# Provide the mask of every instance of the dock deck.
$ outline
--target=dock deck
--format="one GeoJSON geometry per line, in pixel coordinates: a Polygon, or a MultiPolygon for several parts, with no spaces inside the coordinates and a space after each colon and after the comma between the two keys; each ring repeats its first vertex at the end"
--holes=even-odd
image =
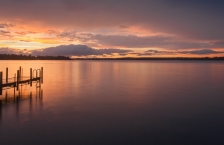
{"type": "Polygon", "coordinates": [[[24,84],[27,83],[31,85],[29,86],[32,86],[32,82],[35,81],[40,81],[38,82],[43,83],[43,67],[40,68],[42,69],[34,69],[34,71],[31,67],[30,70],[30,76],[23,76],[22,73],[22,69],[21,66],[19,70],[17,70],[17,76],[15,73],[15,76],[11,78],[8,78],[8,68],[6,68],[6,77],[7,78],[3,79],[3,72],[0,72],[0,95],[2,95],[2,92],[3,88],[9,87],[13,87],[18,89],[18,88],[20,84],[24,84]],[[35,76],[33,75],[34,73],[35,75],[35,76]]]}

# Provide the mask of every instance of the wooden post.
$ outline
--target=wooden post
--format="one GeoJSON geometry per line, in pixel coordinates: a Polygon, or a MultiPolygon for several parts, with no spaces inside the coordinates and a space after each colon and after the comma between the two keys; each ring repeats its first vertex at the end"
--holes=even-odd
{"type": "Polygon", "coordinates": [[[22,69],[20,65],[19,72],[19,81],[21,81],[21,71],[22,69]]]}
{"type": "Polygon", "coordinates": [[[41,88],[41,100],[43,97],[43,90],[41,88]]]}
{"type": "Polygon", "coordinates": [[[21,80],[20,81],[24,80],[23,79],[23,68],[21,68],[21,71],[20,76],[21,80]]]}
{"type": "Polygon", "coordinates": [[[17,70],[17,92],[19,90],[19,86],[20,76],[20,70],[17,70]]]}
{"type": "Polygon", "coordinates": [[[8,94],[6,90],[5,99],[6,103],[8,100],[8,94]]]}
{"type": "Polygon", "coordinates": [[[0,72],[0,95],[2,95],[2,87],[3,81],[2,76],[2,72],[0,72]]]}
{"type": "Polygon", "coordinates": [[[41,82],[43,85],[43,67],[41,67],[41,82]]]}
{"type": "Polygon", "coordinates": [[[8,83],[8,68],[6,68],[6,83],[8,83]]]}
{"type": "Polygon", "coordinates": [[[2,119],[2,100],[0,100],[0,122],[2,119]]]}
{"type": "Polygon", "coordinates": [[[41,98],[41,88],[39,88],[39,98],[41,98]]]}
{"type": "Polygon", "coordinates": [[[14,74],[14,89],[16,86],[16,74],[14,74]]]}
{"type": "Polygon", "coordinates": [[[14,88],[14,101],[15,99],[15,86],[14,88]]]}
{"type": "Polygon", "coordinates": [[[30,86],[32,86],[32,68],[30,68],[30,86]]]}

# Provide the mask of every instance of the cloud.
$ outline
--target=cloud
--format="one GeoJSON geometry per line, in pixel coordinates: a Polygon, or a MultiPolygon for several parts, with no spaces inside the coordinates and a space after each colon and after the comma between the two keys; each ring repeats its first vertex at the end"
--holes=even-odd
{"type": "Polygon", "coordinates": [[[98,45],[110,47],[134,48],[150,48],[154,47],[155,48],[176,49],[186,49],[190,48],[193,49],[200,48],[198,49],[205,48],[207,49],[212,48],[224,48],[224,42],[223,40],[213,41],[202,41],[188,40],[181,38],[178,37],[174,35],[169,35],[161,34],[145,36],[129,35],[109,35],[101,34],[85,33],[81,33],[74,31],[64,31],[64,32],[57,33],[59,32],[53,32],[57,37],[62,38],[68,38],[69,41],[78,41],[83,44],[88,45],[93,47],[98,45]]]}
{"type": "Polygon", "coordinates": [[[119,28],[122,29],[126,29],[130,27],[124,25],[120,25],[119,28]]]}
{"type": "Polygon", "coordinates": [[[47,55],[54,56],[62,55],[60,56],[75,56],[84,57],[95,56],[112,57],[116,55],[117,56],[125,56],[129,55],[140,56],[164,56],[162,55],[176,56],[180,54],[202,55],[204,55],[208,56],[212,54],[224,54],[224,51],[217,51],[210,49],[202,49],[187,51],[180,51],[174,50],[176,51],[164,50],[155,50],[151,49],[143,52],[134,52],[130,50],[118,49],[113,48],[103,49],[96,49],[89,47],[85,45],[62,45],[60,46],[47,48],[39,50],[33,50],[29,51],[25,49],[21,50],[19,49],[15,49],[4,47],[5,48],[0,48],[0,54],[23,54],[25,55],[30,54],[35,56],[39,55],[43,56],[47,55]]]}
{"type": "Polygon", "coordinates": [[[63,28],[80,29],[91,30],[96,29],[117,27],[123,24],[131,27],[133,26],[137,26],[151,32],[158,32],[177,35],[182,37],[201,40],[219,40],[224,39],[224,22],[223,15],[224,11],[223,6],[224,2],[220,0],[204,1],[186,0],[188,1],[181,2],[177,0],[122,0],[124,1],[116,0],[95,0],[97,1],[89,0],[53,0],[49,1],[43,0],[0,0],[0,16],[1,20],[13,21],[16,22],[39,25],[52,27],[53,26],[63,28]]]}
{"type": "Polygon", "coordinates": [[[3,39],[2,37],[3,40],[5,37],[12,37],[10,33],[10,31],[4,30],[0,30],[0,39],[2,35],[3,39]]]}
{"type": "Polygon", "coordinates": [[[9,31],[1,30],[0,29],[0,34],[4,35],[5,34],[9,34],[10,32],[9,31]]]}
{"type": "Polygon", "coordinates": [[[97,42],[103,45],[118,46],[128,47],[132,48],[141,47],[139,48],[146,47],[154,47],[159,45],[163,45],[163,44],[165,40],[169,39],[168,37],[160,36],[152,36],[140,37],[133,35],[124,36],[120,35],[106,35],[99,34],[95,35],[92,35],[91,38],[97,40],[97,42]]]}
{"type": "Polygon", "coordinates": [[[70,32],[63,32],[59,34],[58,35],[59,38],[68,38],[70,41],[77,40],[84,44],[91,45],[96,44],[104,46],[104,45],[112,47],[134,48],[149,48],[153,47],[156,48],[177,49],[198,48],[203,48],[220,47],[224,47],[224,43],[218,42],[199,41],[185,40],[185,41],[175,36],[165,35],[157,35],[147,36],[127,35],[107,35],[99,34],[83,33],[79,34],[79,33],[72,31],[68,31],[70,32]],[[92,41],[89,44],[88,41],[92,41]]]}
{"type": "Polygon", "coordinates": [[[0,28],[7,28],[15,26],[12,24],[5,23],[0,23],[0,28]]]}
{"type": "MultiPolygon", "coordinates": [[[[56,32],[57,36],[60,38],[62,37],[69,38],[69,41],[73,41],[73,40],[78,38],[78,37],[75,31],[65,31],[57,34],[56,32]]],[[[51,34],[55,33],[54,31],[49,31],[50,35],[51,34]]]]}
{"type": "Polygon", "coordinates": [[[23,42],[32,42],[32,40],[26,39],[22,40],[19,41],[23,42]]]}
{"type": "Polygon", "coordinates": [[[167,51],[152,50],[148,50],[143,53],[135,53],[135,55],[140,56],[144,56],[151,55],[149,56],[156,55],[172,55],[174,56],[180,54],[184,54],[199,55],[204,55],[219,54],[224,54],[224,51],[217,51],[210,49],[199,49],[199,50],[183,51],[169,51],[165,50],[167,51]]]}
{"type": "Polygon", "coordinates": [[[0,54],[26,54],[22,51],[24,50],[15,49],[4,47],[5,48],[0,48],[0,54]]]}
{"type": "Polygon", "coordinates": [[[186,54],[196,54],[200,55],[211,54],[223,54],[224,52],[224,51],[215,51],[211,49],[203,49],[199,50],[187,51],[183,51],[179,53],[186,54]]]}
{"type": "Polygon", "coordinates": [[[131,52],[130,50],[114,49],[115,48],[105,49],[96,49],[89,47],[85,45],[61,45],[61,46],[46,48],[42,50],[34,50],[30,53],[33,55],[51,55],[58,56],[56,55],[71,56],[80,56],[97,55],[111,54],[116,53],[122,53],[120,54],[131,52]]]}
{"type": "Polygon", "coordinates": [[[33,31],[16,31],[15,33],[22,36],[29,34],[37,34],[37,32],[33,31]]]}
{"type": "Polygon", "coordinates": [[[145,56],[150,55],[150,56],[157,55],[171,55],[169,54],[174,55],[178,53],[175,51],[166,51],[152,50],[148,50],[143,53],[139,53],[135,55],[139,56],[143,56],[147,55],[145,56]]]}

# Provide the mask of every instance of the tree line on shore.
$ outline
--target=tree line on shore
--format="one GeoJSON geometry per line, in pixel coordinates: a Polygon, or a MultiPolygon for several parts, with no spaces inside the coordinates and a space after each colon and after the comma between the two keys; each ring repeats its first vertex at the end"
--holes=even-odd
{"type": "Polygon", "coordinates": [[[26,55],[18,54],[20,55],[16,54],[0,54],[0,60],[70,60],[70,57],[62,56],[38,56],[26,55]]]}
{"type": "Polygon", "coordinates": [[[122,57],[120,58],[74,58],[74,60],[224,60],[224,57],[122,57]]]}
{"type": "Polygon", "coordinates": [[[112,58],[73,58],[73,59],[69,57],[65,56],[34,56],[30,55],[14,54],[0,54],[0,60],[224,60],[224,57],[130,57],[112,58]]]}

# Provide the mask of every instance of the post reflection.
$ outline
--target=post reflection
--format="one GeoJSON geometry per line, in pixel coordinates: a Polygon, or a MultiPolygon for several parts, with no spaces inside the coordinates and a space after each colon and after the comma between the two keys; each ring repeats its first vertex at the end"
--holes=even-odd
{"type": "Polygon", "coordinates": [[[35,87],[30,87],[27,85],[20,85],[18,91],[15,90],[15,88],[5,88],[3,91],[2,95],[0,95],[0,120],[1,122],[4,118],[4,113],[6,113],[13,108],[14,111],[17,117],[18,117],[21,111],[26,107],[26,110],[29,110],[30,114],[32,111],[33,107],[42,107],[43,105],[43,90],[41,87],[39,82],[37,82],[35,87]],[[27,109],[28,107],[29,109],[27,109]]]}
{"type": "Polygon", "coordinates": [[[2,120],[2,100],[0,100],[0,120],[2,120]]]}

